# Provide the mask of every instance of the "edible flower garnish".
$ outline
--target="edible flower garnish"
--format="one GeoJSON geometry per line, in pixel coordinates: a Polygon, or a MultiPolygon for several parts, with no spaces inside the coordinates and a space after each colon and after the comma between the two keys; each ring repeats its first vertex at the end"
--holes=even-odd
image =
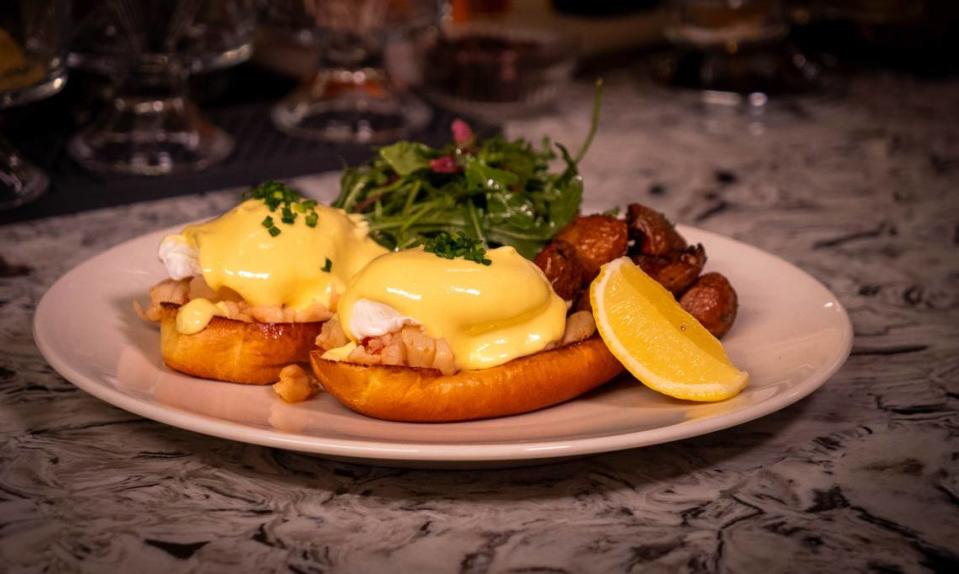
{"type": "Polygon", "coordinates": [[[467,123],[460,119],[454,119],[451,125],[451,130],[454,142],[460,146],[471,143],[474,137],[473,131],[467,123]]]}
{"type": "Polygon", "coordinates": [[[472,238],[462,232],[452,235],[445,231],[440,231],[435,235],[426,239],[424,243],[424,250],[446,259],[460,258],[489,266],[493,261],[485,257],[486,251],[482,241],[472,238]]]}
{"type": "MultiPolygon", "coordinates": [[[[287,225],[293,225],[300,214],[304,215],[305,224],[309,227],[316,227],[318,220],[318,215],[315,210],[317,202],[311,199],[303,199],[300,193],[279,181],[269,180],[246,191],[243,195],[245,199],[255,199],[263,201],[272,212],[280,211],[280,221],[287,225]]],[[[281,229],[277,226],[272,216],[267,216],[261,223],[267,229],[271,236],[275,237],[281,233],[281,229]]]]}

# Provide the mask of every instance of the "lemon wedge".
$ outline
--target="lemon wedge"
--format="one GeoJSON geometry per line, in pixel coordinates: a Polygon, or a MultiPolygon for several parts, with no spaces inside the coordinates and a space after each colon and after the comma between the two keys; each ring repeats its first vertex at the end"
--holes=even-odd
{"type": "Polygon", "coordinates": [[[721,343],[692,316],[684,310],[669,292],[625,256],[605,264],[590,288],[590,299],[597,328],[608,348],[630,373],[653,390],[678,399],[707,402],[725,400],[738,394],[748,383],[748,374],[736,368],[728,358],[721,343]]]}

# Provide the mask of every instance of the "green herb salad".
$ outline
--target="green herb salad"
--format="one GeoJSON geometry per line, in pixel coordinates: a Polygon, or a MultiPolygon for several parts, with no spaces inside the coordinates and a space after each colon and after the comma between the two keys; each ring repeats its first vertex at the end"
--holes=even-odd
{"type": "Polygon", "coordinates": [[[588,135],[574,157],[565,147],[546,138],[537,147],[522,139],[509,140],[501,136],[478,139],[465,121],[455,120],[452,126],[453,141],[440,149],[419,143],[402,141],[380,148],[370,164],[345,169],[341,179],[341,192],[332,205],[350,212],[363,214],[369,223],[371,235],[377,242],[390,249],[401,249],[423,244],[439,236],[465,236],[491,247],[510,245],[530,259],[564,226],[579,214],[584,185],[578,171],[578,163],[589,148],[598,124],[601,83],[597,82],[592,121],[588,135]],[[558,160],[561,169],[551,170],[553,160],[558,160]]]}

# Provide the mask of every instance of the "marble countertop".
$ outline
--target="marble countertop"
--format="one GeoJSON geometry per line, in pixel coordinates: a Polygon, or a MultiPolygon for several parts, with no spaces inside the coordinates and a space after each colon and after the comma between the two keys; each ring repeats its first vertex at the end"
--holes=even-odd
{"type": "MultiPolygon", "coordinates": [[[[608,79],[602,130],[582,167],[589,201],[595,206],[638,199],[666,212],[679,221],[732,236],[784,257],[821,280],[845,302],[857,336],[850,360],[822,389],[789,408],[741,426],[681,442],[522,469],[453,471],[394,469],[344,463],[194,434],[137,417],[87,395],[56,374],[38,353],[31,335],[31,316],[42,293],[66,270],[109,246],[151,230],[219,212],[235,201],[232,193],[221,192],[0,227],[0,434],[0,571],[102,571],[484,572],[892,572],[959,571],[959,81],[927,82],[886,74],[853,79],[843,96],[772,102],[762,113],[704,107],[694,94],[672,94],[622,75],[608,79]]],[[[591,87],[575,85],[554,115],[509,123],[508,133],[576,143],[587,129],[591,87]]]]}

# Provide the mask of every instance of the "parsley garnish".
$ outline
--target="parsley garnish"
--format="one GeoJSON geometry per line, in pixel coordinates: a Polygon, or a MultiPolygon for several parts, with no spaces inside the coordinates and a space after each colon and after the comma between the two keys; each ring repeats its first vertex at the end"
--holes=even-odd
{"type": "Polygon", "coordinates": [[[325,263],[321,270],[328,273],[331,272],[332,268],[332,263],[331,259],[327,258],[326,257],[325,262],[325,263]]]}
{"type": "MultiPolygon", "coordinates": [[[[318,224],[318,215],[315,210],[317,204],[315,200],[305,199],[296,191],[283,183],[273,180],[269,180],[244,192],[244,198],[250,198],[263,201],[272,213],[280,209],[280,221],[285,225],[294,225],[299,213],[304,215],[304,220],[307,226],[313,228],[318,224]]],[[[275,237],[281,233],[281,229],[275,224],[273,217],[267,216],[261,224],[267,229],[271,236],[275,237]]]]}
{"type": "Polygon", "coordinates": [[[435,235],[425,239],[424,250],[433,253],[439,257],[448,259],[461,258],[488,266],[493,262],[485,257],[486,251],[482,240],[474,239],[462,232],[452,235],[445,231],[441,231],[435,235]]]}

